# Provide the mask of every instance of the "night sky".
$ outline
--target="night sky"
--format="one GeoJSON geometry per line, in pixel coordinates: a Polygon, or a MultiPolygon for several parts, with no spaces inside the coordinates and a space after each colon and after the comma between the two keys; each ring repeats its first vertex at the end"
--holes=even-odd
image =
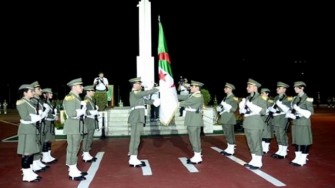
{"type": "MultiPolygon", "coordinates": [[[[157,55],[158,23],[157,18],[160,14],[171,59],[173,74],[176,84],[181,76],[203,82],[208,90],[220,100],[223,95],[223,89],[225,82],[230,82],[237,87],[234,93],[240,97],[246,96],[246,83],[249,78],[253,78],[273,91],[271,95],[275,95],[276,81],[282,81],[292,86],[294,81],[302,80],[307,83],[306,93],[313,98],[320,90],[322,99],[326,101],[327,95],[335,95],[332,92],[334,84],[333,71],[329,66],[334,63],[334,33],[333,24],[334,12],[330,10],[331,6],[324,4],[311,4],[303,3],[298,5],[290,4],[242,4],[231,5],[218,1],[198,1],[199,3],[192,1],[183,1],[182,5],[172,1],[162,0],[151,0],[152,10],[152,54],[155,58],[155,65],[157,70],[157,55]],[[323,77],[316,77],[320,73],[323,77]]],[[[103,71],[111,84],[114,84],[116,101],[119,93],[123,101],[127,104],[130,87],[128,80],[136,76],[136,57],[139,53],[138,46],[138,15],[137,0],[127,0],[127,2],[115,2],[115,4],[83,5],[74,6],[60,5],[56,7],[34,8],[29,8],[15,6],[7,7],[2,22],[2,36],[1,40],[2,50],[1,86],[0,101],[7,99],[11,96],[10,101],[14,104],[17,98],[16,92],[20,85],[38,80],[43,87],[51,87],[56,93],[55,97],[62,99],[69,90],[65,83],[75,78],[82,77],[85,85],[92,84],[99,71],[103,71]]],[[[293,87],[289,87],[288,94],[293,95],[293,87]]]]}

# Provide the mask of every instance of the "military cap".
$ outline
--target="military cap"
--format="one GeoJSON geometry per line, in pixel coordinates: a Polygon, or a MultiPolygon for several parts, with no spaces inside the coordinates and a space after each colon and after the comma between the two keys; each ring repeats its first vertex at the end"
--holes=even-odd
{"type": "Polygon", "coordinates": [[[89,91],[94,91],[95,90],[93,85],[87,85],[89,86],[85,86],[84,89],[84,90],[89,91]]]}
{"type": "Polygon", "coordinates": [[[142,80],[141,82],[141,77],[135,77],[137,78],[133,78],[128,81],[131,83],[135,83],[140,82],[141,84],[142,80]]]}
{"type": "Polygon", "coordinates": [[[83,84],[82,79],[83,78],[76,78],[78,79],[74,79],[67,83],[67,85],[71,87],[71,86],[78,85],[82,85],[83,84]]]}
{"type": "Polygon", "coordinates": [[[270,93],[270,90],[267,88],[262,88],[261,91],[261,93],[266,92],[270,93]]]}
{"type": "Polygon", "coordinates": [[[46,88],[42,89],[42,92],[45,93],[53,93],[51,88],[46,88]]]}
{"type": "Polygon", "coordinates": [[[225,87],[228,87],[232,89],[233,91],[235,88],[235,86],[234,85],[227,82],[226,81],[225,87]]]}
{"type": "Polygon", "coordinates": [[[289,85],[283,82],[278,81],[277,83],[277,87],[281,87],[288,88],[289,86],[289,85]]]}
{"type": "Polygon", "coordinates": [[[33,90],[35,88],[30,84],[22,84],[19,88],[18,90],[29,89],[33,90]]]}
{"type": "Polygon", "coordinates": [[[257,87],[261,87],[261,84],[258,82],[254,80],[249,78],[247,83],[251,85],[255,85],[257,87]]]}
{"type": "Polygon", "coordinates": [[[40,83],[39,85],[38,81],[36,81],[31,84],[34,88],[39,87],[40,87],[40,83]]]}
{"type": "Polygon", "coordinates": [[[305,82],[301,81],[297,81],[295,82],[294,83],[294,87],[301,86],[307,87],[306,86],[305,82]]]}
{"type": "Polygon", "coordinates": [[[193,86],[191,85],[202,87],[204,84],[200,82],[192,80],[191,79],[191,84],[189,85],[193,86]]]}

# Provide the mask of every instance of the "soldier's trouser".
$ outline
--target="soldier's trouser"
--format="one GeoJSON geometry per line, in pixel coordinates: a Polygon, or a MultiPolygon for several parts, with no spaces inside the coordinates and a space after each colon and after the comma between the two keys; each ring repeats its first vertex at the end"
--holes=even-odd
{"type": "Polygon", "coordinates": [[[143,129],[143,123],[138,123],[136,124],[132,124],[131,127],[131,134],[129,146],[129,154],[132,155],[137,155],[138,153],[138,148],[140,143],[140,139],[141,133],[143,129]]]}
{"type": "Polygon", "coordinates": [[[94,134],[95,130],[88,130],[88,133],[84,136],[82,146],[82,151],[84,152],[88,152],[92,149],[91,148],[93,141],[94,134]]]}
{"type": "Polygon", "coordinates": [[[263,139],[269,139],[273,138],[273,125],[268,125],[266,124],[263,131],[262,136],[263,139]]]}
{"type": "Polygon", "coordinates": [[[223,126],[222,124],[223,132],[224,133],[227,143],[231,144],[235,144],[235,140],[234,125],[230,124],[224,124],[223,126]]]}
{"type": "Polygon", "coordinates": [[[285,126],[287,125],[281,125],[279,126],[274,126],[274,129],[276,138],[278,145],[288,146],[288,140],[287,131],[285,130],[285,126]]]}
{"type": "Polygon", "coordinates": [[[249,148],[251,154],[255,154],[259,156],[262,156],[263,152],[262,146],[261,141],[262,143],[262,129],[249,129],[245,128],[244,130],[247,141],[249,148]]]}
{"type": "Polygon", "coordinates": [[[68,134],[67,137],[67,146],[66,161],[66,165],[73,165],[77,164],[77,159],[78,161],[77,155],[80,147],[80,143],[82,139],[82,135],[78,134],[68,134]]]}
{"type": "Polygon", "coordinates": [[[190,142],[192,146],[193,151],[196,152],[201,152],[201,137],[200,139],[201,127],[199,126],[187,126],[187,129],[189,137],[190,142]]]}

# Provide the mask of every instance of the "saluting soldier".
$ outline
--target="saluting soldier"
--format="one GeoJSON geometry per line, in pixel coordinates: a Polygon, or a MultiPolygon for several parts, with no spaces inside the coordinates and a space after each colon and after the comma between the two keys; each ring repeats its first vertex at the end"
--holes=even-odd
{"type": "Polygon", "coordinates": [[[236,143],[235,138],[234,125],[236,124],[236,120],[235,113],[237,109],[238,105],[238,98],[233,94],[233,90],[235,90],[235,86],[232,84],[227,82],[224,88],[224,92],[226,95],[221,102],[217,109],[217,110],[220,115],[220,119],[219,117],[218,123],[222,125],[223,131],[224,134],[227,142],[227,148],[220,153],[227,156],[233,155],[235,150],[236,143]]]}
{"type": "Polygon", "coordinates": [[[262,147],[262,133],[265,126],[265,122],[261,116],[266,114],[267,102],[262,98],[258,92],[258,88],[262,86],[260,83],[250,78],[247,83],[247,91],[250,95],[242,100],[239,105],[240,114],[244,114],[243,126],[245,134],[249,148],[252,158],[250,162],[243,165],[252,169],[258,169],[262,167],[262,156],[263,152],[262,147]]]}
{"type": "Polygon", "coordinates": [[[83,161],[86,162],[92,162],[96,161],[96,157],[91,156],[90,151],[92,146],[94,135],[95,129],[98,129],[98,114],[99,116],[98,108],[94,101],[93,102],[93,97],[95,93],[94,87],[93,85],[89,85],[84,87],[86,94],[84,99],[86,103],[87,111],[87,115],[85,119],[85,125],[87,128],[87,134],[85,135],[84,136],[82,144],[82,148],[83,154],[82,153],[83,161]]]}
{"type": "Polygon", "coordinates": [[[136,77],[138,78],[133,78],[128,81],[132,84],[132,89],[129,95],[130,111],[130,113],[128,119],[128,123],[129,123],[131,127],[131,131],[129,147],[129,154],[130,156],[129,161],[129,165],[131,166],[138,167],[145,166],[145,163],[139,160],[137,156],[138,156],[138,149],[140,142],[140,138],[143,127],[145,123],[145,116],[146,110],[145,105],[154,103],[157,107],[156,102],[160,101],[157,99],[154,101],[144,99],[147,97],[149,97],[149,95],[159,91],[157,88],[153,88],[145,91],[142,91],[142,85],[141,77],[136,77]]]}
{"type": "MultiPolygon", "coordinates": [[[[267,113],[263,116],[262,116],[265,123],[266,124],[263,131],[262,136],[262,145],[263,153],[268,153],[269,149],[270,142],[274,135],[273,130],[272,119],[271,115],[268,110],[265,112],[267,113]]],[[[267,103],[267,109],[270,109],[268,108],[273,105],[273,100],[269,99],[270,91],[268,88],[262,88],[261,91],[261,96],[267,103]]]]}
{"type": "Polygon", "coordinates": [[[200,82],[191,80],[190,88],[190,92],[192,92],[188,95],[178,95],[178,100],[181,100],[180,104],[179,102],[179,107],[184,107],[186,112],[184,123],[184,124],[187,128],[189,139],[194,153],[193,157],[187,160],[187,163],[193,164],[197,164],[202,162],[202,158],[201,151],[202,153],[201,143],[201,139],[200,135],[201,131],[201,127],[203,126],[203,116],[202,111],[204,103],[203,95],[202,95],[200,90],[201,88],[204,84],[200,82]]]}
{"type": "Polygon", "coordinates": [[[294,90],[297,95],[293,98],[291,105],[291,111],[287,115],[288,117],[293,119],[292,124],[292,143],[295,144],[295,158],[290,162],[296,166],[302,166],[306,164],[307,160],[307,156],[309,153],[310,146],[313,144],[313,139],[311,125],[311,121],[310,117],[314,112],[313,102],[313,98],[309,98],[304,91],[306,86],[305,82],[301,81],[295,81],[294,84],[294,90]]]}
{"type": "Polygon", "coordinates": [[[24,84],[19,87],[19,92],[22,98],[16,101],[16,107],[20,117],[20,124],[18,130],[18,138],[17,153],[22,156],[21,163],[22,170],[23,174],[23,181],[32,182],[38,181],[42,178],[32,171],[32,167],[34,154],[40,153],[40,145],[38,128],[36,126],[36,122],[41,120],[42,118],[39,114],[38,116],[35,106],[31,102],[31,98],[33,98],[34,90],[33,86],[30,84],[24,84]]]}
{"type": "Polygon", "coordinates": [[[53,163],[57,161],[57,159],[51,156],[51,154],[52,142],[55,141],[55,121],[58,120],[57,111],[57,110],[54,106],[51,101],[53,97],[53,93],[51,88],[45,88],[42,90],[42,94],[43,92],[45,98],[44,103],[44,105],[48,105],[48,108],[51,109],[45,119],[45,123],[41,130],[42,140],[44,141],[42,147],[42,162],[47,163],[53,163]]]}
{"type": "Polygon", "coordinates": [[[40,151],[39,153],[34,155],[34,159],[33,163],[32,168],[35,172],[39,172],[48,168],[50,167],[46,165],[41,162],[42,154],[42,149],[47,146],[46,145],[45,138],[45,132],[42,130],[45,130],[45,118],[48,114],[51,109],[48,105],[44,104],[43,100],[40,98],[42,95],[42,90],[40,85],[38,81],[36,81],[31,84],[34,88],[34,96],[31,100],[35,107],[39,115],[42,115],[42,119],[43,120],[36,122],[39,128],[40,147],[40,151]]]}
{"type": "Polygon", "coordinates": [[[87,179],[83,176],[87,175],[87,172],[81,172],[77,167],[77,163],[78,159],[77,154],[78,154],[82,138],[87,133],[87,129],[84,123],[84,117],[86,114],[86,102],[82,101],[79,95],[83,92],[83,83],[81,78],[77,78],[67,83],[71,90],[68,95],[66,95],[63,101],[63,105],[65,113],[67,117],[64,123],[64,134],[67,135],[67,144],[66,161],[66,165],[68,165],[69,169],[68,171],[69,179],[79,181],[87,179]]]}
{"type": "Polygon", "coordinates": [[[274,132],[278,146],[278,148],[277,152],[272,155],[271,157],[278,159],[283,159],[287,156],[288,138],[287,133],[288,119],[285,117],[287,112],[289,111],[290,107],[291,98],[287,97],[286,92],[286,91],[289,86],[289,85],[283,82],[279,81],[278,83],[277,81],[277,87],[276,89],[277,95],[274,99],[274,103],[269,109],[269,114],[270,112],[273,118],[273,122],[274,132]]]}

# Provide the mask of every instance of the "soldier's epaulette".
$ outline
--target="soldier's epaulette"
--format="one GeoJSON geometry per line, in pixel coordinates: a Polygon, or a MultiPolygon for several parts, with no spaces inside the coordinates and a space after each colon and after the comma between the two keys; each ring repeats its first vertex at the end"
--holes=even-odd
{"type": "Polygon", "coordinates": [[[67,95],[64,100],[69,101],[74,99],[74,96],[70,95],[67,95]]]}
{"type": "Polygon", "coordinates": [[[87,99],[85,99],[84,102],[87,103],[90,101],[87,99]]]}
{"type": "Polygon", "coordinates": [[[197,93],[192,96],[196,97],[201,97],[203,95],[201,93],[197,93]]]}
{"type": "Polygon", "coordinates": [[[268,101],[269,103],[273,103],[275,102],[271,99],[269,99],[268,101]]]}
{"type": "Polygon", "coordinates": [[[140,92],[140,90],[135,90],[134,93],[136,94],[140,92]]]}
{"type": "Polygon", "coordinates": [[[25,101],[22,99],[18,100],[17,99],[16,105],[20,105],[24,103],[25,101]]]}
{"type": "Polygon", "coordinates": [[[232,98],[236,101],[238,101],[238,97],[236,97],[232,98]]]}
{"type": "Polygon", "coordinates": [[[267,100],[269,98],[265,96],[261,96],[261,97],[263,100],[267,100]]]}
{"type": "Polygon", "coordinates": [[[314,99],[309,97],[305,100],[308,102],[313,102],[314,100],[314,99]]]}
{"type": "Polygon", "coordinates": [[[287,97],[288,102],[289,101],[292,101],[293,99],[293,97],[287,97]]]}

